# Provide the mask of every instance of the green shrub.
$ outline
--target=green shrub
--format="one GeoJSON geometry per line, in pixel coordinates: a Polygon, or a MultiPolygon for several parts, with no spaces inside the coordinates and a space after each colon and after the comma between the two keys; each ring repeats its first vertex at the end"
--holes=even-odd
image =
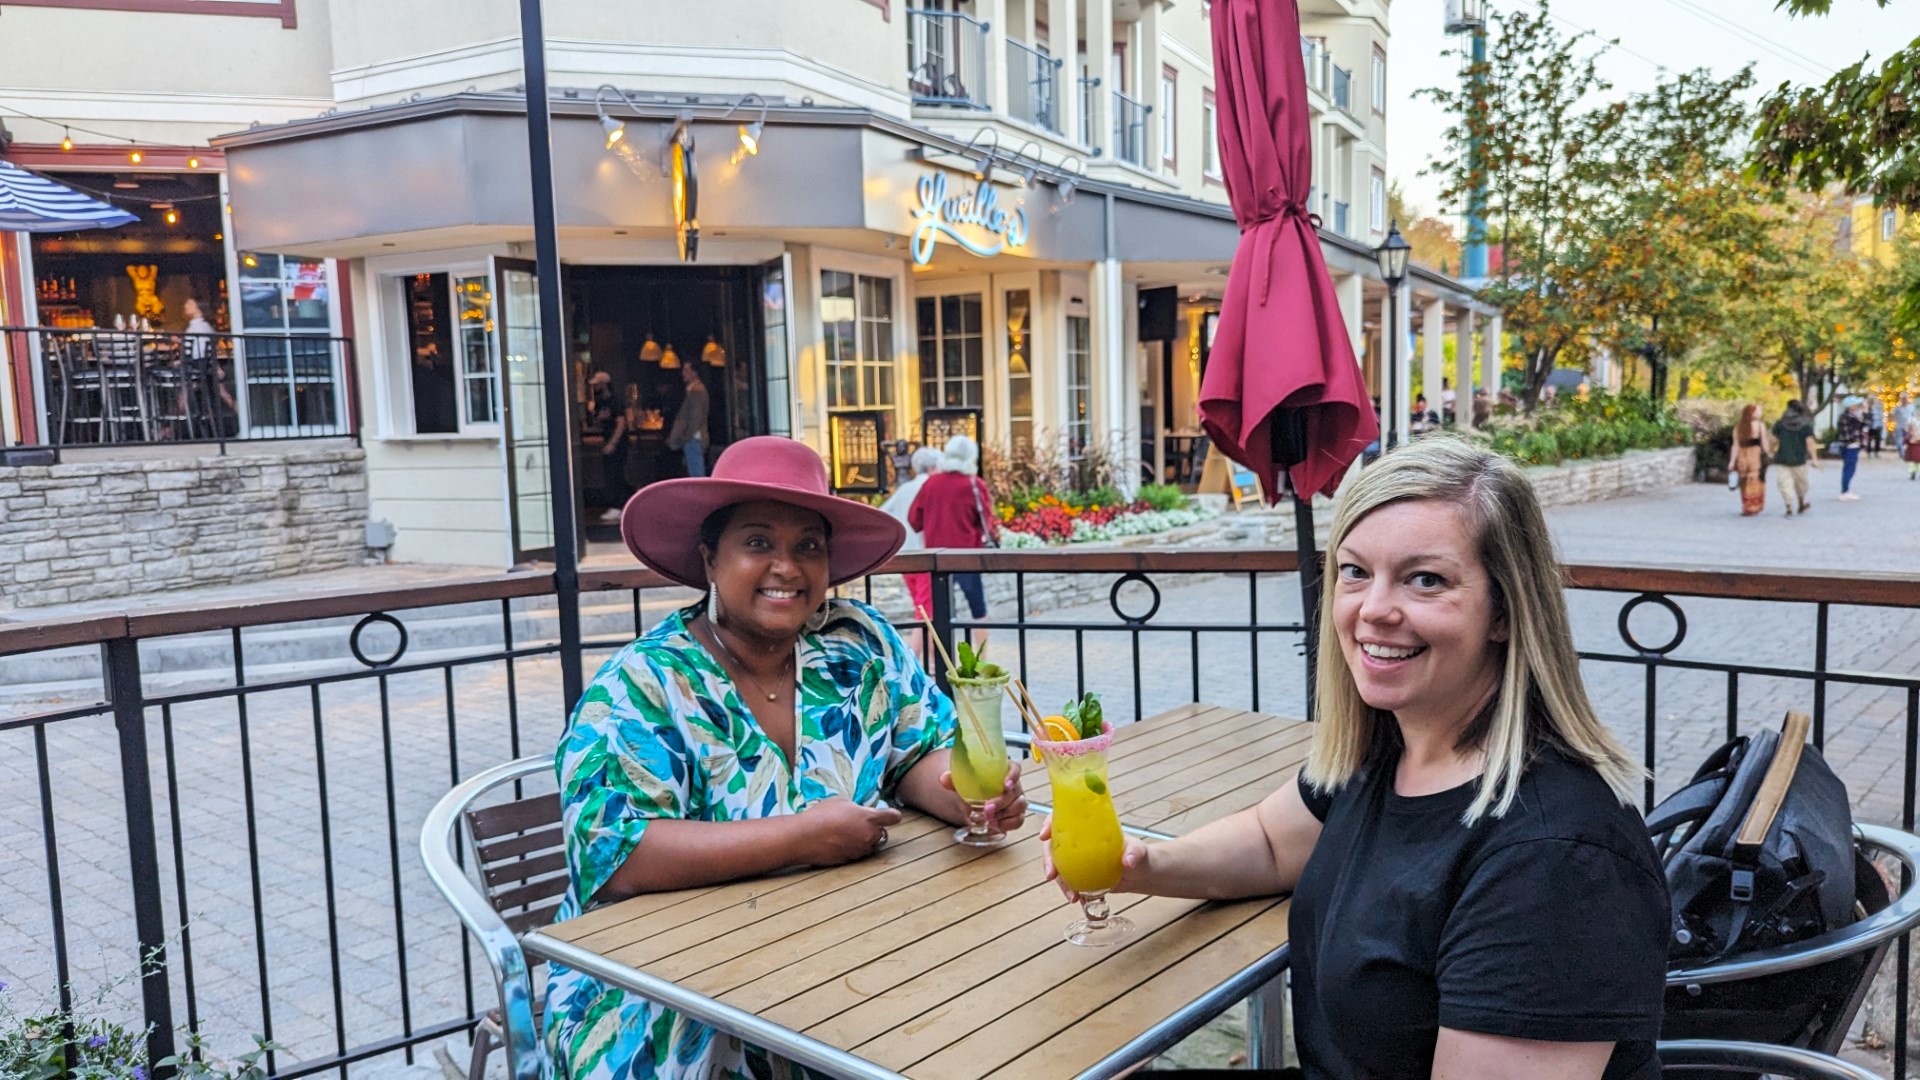
{"type": "Polygon", "coordinates": [[[1484,431],[1491,448],[1524,464],[1534,465],[1612,456],[1636,449],[1654,449],[1688,445],[1693,439],[1693,429],[1670,404],[1655,402],[1645,394],[1631,390],[1616,394],[1595,390],[1584,399],[1572,396],[1541,406],[1530,416],[1496,417],[1484,431]]]}
{"type": "Polygon", "coordinates": [[[1185,509],[1188,504],[1188,496],[1177,485],[1157,484],[1147,484],[1142,486],[1138,494],[1138,499],[1147,503],[1151,510],[1163,512],[1185,509]]]}

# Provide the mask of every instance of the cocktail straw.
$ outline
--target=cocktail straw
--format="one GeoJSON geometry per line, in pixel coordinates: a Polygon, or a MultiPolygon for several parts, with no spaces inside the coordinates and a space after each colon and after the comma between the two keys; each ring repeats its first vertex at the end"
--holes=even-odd
{"type": "Polygon", "coordinates": [[[1042,716],[1021,681],[1017,678],[1010,681],[1008,692],[1035,742],[1034,751],[1044,759],[1044,752],[1038,743],[1049,738],[1042,716]]]}
{"type": "MultiPolygon", "coordinates": [[[[920,618],[929,636],[933,641],[943,662],[950,671],[958,670],[944,643],[924,609],[917,607],[915,612],[920,618]]],[[[965,695],[956,693],[954,699],[966,716],[983,746],[992,745],[984,726],[972,709],[965,695]]]]}

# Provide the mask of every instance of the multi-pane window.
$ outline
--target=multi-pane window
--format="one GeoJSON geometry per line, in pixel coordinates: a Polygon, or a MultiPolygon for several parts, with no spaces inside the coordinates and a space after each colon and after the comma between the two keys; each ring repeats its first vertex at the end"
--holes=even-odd
{"type": "Polygon", "coordinates": [[[1896,234],[1897,215],[1895,210],[1887,209],[1882,211],[1881,220],[1881,240],[1892,240],[1896,234]]]}
{"type": "Polygon", "coordinates": [[[1371,228],[1378,233],[1387,229],[1387,187],[1385,175],[1380,169],[1374,168],[1370,178],[1370,212],[1371,228]]]}
{"type": "Polygon", "coordinates": [[[921,408],[981,408],[984,404],[984,335],[981,293],[919,298],[917,302],[921,396],[921,408]]]}
{"type": "Polygon", "coordinates": [[[893,284],[892,279],[824,269],[821,274],[821,309],[827,369],[828,404],[830,408],[890,408],[894,403],[893,322],[893,284]]]}
{"type": "Polygon", "coordinates": [[[492,314],[492,295],[490,282],[484,275],[455,278],[454,284],[461,371],[463,419],[469,425],[498,423],[500,396],[498,374],[491,348],[492,314]]]}
{"type": "Polygon", "coordinates": [[[239,275],[242,326],[248,335],[235,349],[246,393],[248,423],[254,430],[316,435],[341,429],[340,373],[341,353],[331,341],[330,291],[325,261],[251,252],[242,258],[239,275]]]}
{"type": "Polygon", "coordinates": [[[1082,456],[1092,444],[1091,369],[1090,317],[1082,315],[1069,315],[1066,320],[1067,397],[1069,410],[1065,427],[1070,455],[1076,459],[1082,456]]]}
{"type": "Polygon", "coordinates": [[[1034,422],[1032,359],[1033,340],[1031,291],[1025,289],[1007,290],[1004,296],[1007,325],[1007,344],[1009,368],[1009,391],[1007,408],[1011,443],[1016,452],[1032,448],[1034,422]]]}
{"type": "Polygon", "coordinates": [[[1372,53],[1371,83],[1372,89],[1372,111],[1383,116],[1385,112],[1387,79],[1386,74],[1386,55],[1379,47],[1375,46],[1372,53]]]}
{"type": "Polygon", "coordinates": [[[1175,170],[1177,161],[1177,76],[1173,68],[1168,68],[1162,73],[1159,105],[1163,162],[1167,170],[1175,170]]]}
{"type": "Polygon", "coordinates": [[[1218,147],[1218,130],[1216,105],[1213,95],[1209,92],[1203,97],[1202,110],[1202,142],[1204,175],[1210,178],[1218,179],[1222,176],[1218,147]]]}

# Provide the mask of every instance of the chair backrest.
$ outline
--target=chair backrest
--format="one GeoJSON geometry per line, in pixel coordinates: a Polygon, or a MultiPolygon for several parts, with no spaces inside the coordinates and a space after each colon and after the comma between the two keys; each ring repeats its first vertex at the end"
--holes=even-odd
{"type": "Polygon", "coordinates": [[[1752,1043],[1705,1040],[1661,1041],[1657,1046],[1663,1076],[1776,1076],[1805,1080],[1879,1080],[1876,1074],[1835,1057],[1803,1049],[1752,1043]]]}
{"type": "Polygon", "coordinates": [[[1686,1040],[1696,1036],[1790,1043],[1830,1054],[1838,1049],[1892,941],[1920,924],[1920,837],[1883,826],[1856,825],[1859,843],[1864,854],[1890,856],[1903,866],[1893,880],[1913,882],[1890,899],[1877,871],[1860,874],[1855,888],[1867,913],[1854,923],[1787,946],[1735,955],[1701,967],[1672,971],[1667,977],[1669,1004],[1663,1033],[1686,1040]],[[1808,1021],[1799,1033],[1737,1029],[1745,1023],[1728,1019],[1742,1015],[1782,1018],[1797,1009],[1808,1021]]]}
{"type": "Polygon", "coordinates": [[[568,882],[558,794],[546,794],[486,808],[466,810],[463,817],[476,858],[483,890],[489,902],[516,936],[551,923],[568,882]]]}
{"type": "Polygon", "coordinates": [[[474,804],[499,787],[553,770],[551,756],[530,756],[485,770],[454,787],[429,811],[421,832],[421,855],[429,877],[483,951],[493,969],[500,1000],[502,1043],[508,1057],[511,1080],[543,1080],[545,1068],[534,1017],[532,978],[518,935],[550,919],[558,902],[549,904],[566,886],[564,854],[560,852],[559,806],[557,796],[527,798],[484,809],[473,809],[474,804]],[[462,829],[472,838],[486,892],[477,889],[460,861],[462,829]]]}

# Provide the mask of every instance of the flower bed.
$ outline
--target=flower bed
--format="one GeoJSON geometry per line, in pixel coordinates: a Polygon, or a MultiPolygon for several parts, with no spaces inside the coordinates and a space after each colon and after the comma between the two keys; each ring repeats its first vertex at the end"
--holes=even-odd
{"type": "Polygon", "coordinates": [[[1069,505],[1064,501],[1042,502],[1024,513],[1009,513],[1002,507],[1003,523],[1000,536],[1001,547],[1012,550],[1031,549],[1060,544],[1108,542],[1125,537],[1151,534],[1196,524],[1217,516],[1218,511],[1205,507],[1155,508],[1154,501],[1143,498],[1123,506],[1091,504],[1083,508],[1069,505]]]}

